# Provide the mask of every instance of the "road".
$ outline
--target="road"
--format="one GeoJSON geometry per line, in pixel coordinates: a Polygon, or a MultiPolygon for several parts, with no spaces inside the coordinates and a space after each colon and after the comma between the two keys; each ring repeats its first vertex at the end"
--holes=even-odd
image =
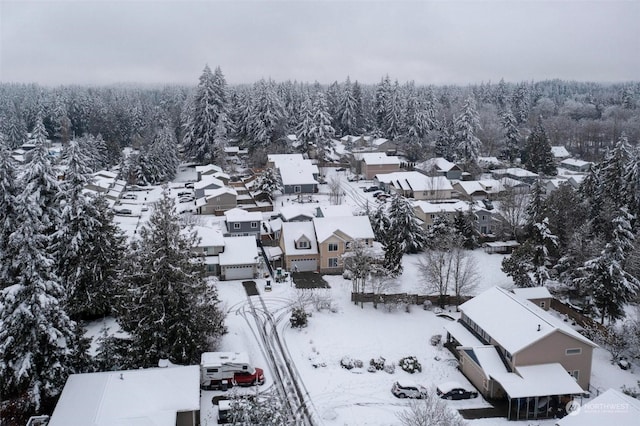
{"type": "Polygon", "coordinates": [[[291,358],[285,343],[280,336],[279,328],[284,329],[283,319],[288,318],[290,307],[290,301],[277,309],[269,309],[257,289],[255,281],[244,281],[243,285],[247,294],[247,304],[248,312],[255,322],[257,333],[256,338],[258,339],[273,376],[273,387],[279,396],[290,417],[291,424],[312,426],[319,423],[315,420],[315,410],[310,400],[309,395],[291,358]]]}

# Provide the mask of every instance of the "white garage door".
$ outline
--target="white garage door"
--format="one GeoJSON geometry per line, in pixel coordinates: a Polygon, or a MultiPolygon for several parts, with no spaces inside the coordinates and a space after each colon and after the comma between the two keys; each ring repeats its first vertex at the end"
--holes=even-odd
{"type": "Polygon", "coordinates": [[[254,278],[254,269],[251,265],[249,266],[226,266],[224,273],[224,280],[231,280],[250,279],[254,278]]]}
{"type": "Polygon", "coordinates": [[[297,272],[317,271],[317,259],[298,259],[290,261],[291,267],[291,271],[297,272]]]}

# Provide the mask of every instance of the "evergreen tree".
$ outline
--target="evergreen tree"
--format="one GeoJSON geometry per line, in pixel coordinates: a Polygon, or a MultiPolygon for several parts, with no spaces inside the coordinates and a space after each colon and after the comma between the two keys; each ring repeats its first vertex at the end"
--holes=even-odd
{"type": "Polygon", "coordinates": [[[387,100],[388,104],[386,108],[385,125],[383,129],[385,136],[393,140],[397,138],[404,133],[405,129],[404,112],[404,108],[402,94],[397,81],[391,88],[387,100]]]}
{"type": "MultiPolygon", "coordinates": [[[[0,230],[0,259],[5,259],[9,249],[9,239],[18,226],[16,199],[18,192],[16,177],[17,171],[9,149],[5,146],[0,133],[0,215],[3,219],[3,226],[0,230]]],[[[9,275],[9,266],[8,262],[2,261],[0,264],[0,288],[4,287],[13,279],[9,275]]]]}
{"type": "Polygon", "coordinates": [[[122,328],[132,335],[132,356],[136,366],[147,367],[157,365],[158,359],[168,359],[177,364],[190,364],[199,362],[201,353],[207,351],[224,330],[222,312],[219,308],[216,290],[204,280],[202,259],[193,251],[196,244],[196,234],[184,234],[181,230],[174,202],[169,193],[169,189],[165,187],[161,198],[156,204],[148,224],[140,230],[140,239],[135,246],[130,261],[126,264],[122,279],[121,304],[118,308],[117,319],[122,328]]]}
{"type": "Polygon", "coordinates": [[[270,196],[273,196],[275,192],[282,190],[282,186],[280,180],[277,175],[277,172],[272,168],[265,168],[260,176],[257,181],[256,189],[270,196]]]}
{"type": "Polygon", "coordinates": [[[212,163],[220,161],[219,151],[221,142],[218,137],[220,133],[219,124],[226,125],[227,116],[226,91],[226,84],[223,74],[218,66],[213,74],[207,64],[204,69],[197,88],[193,103],[193,115],[188,118],[187,129],[183,143],[186,153],[200,162],[207,162],[212,163]]]}
{"type": "Polygon", "coordinates": [[[471,250],[477,248],[479,245],[480,234],[475,225],[475,214],[471,208],[465,212],[458,211],[454,219],[454,227],[461,238],[461,244],[463,248],[471,250]]]}
{"type": "Polygon", "coordinates": [[[517,122],[514,116],[509,110],[506,110],[501,113],[500,120],[503,131],[503,142],[504,146],[503,151],[503,157],[507,159],[512,164],[514,164],[520,153],[519,141],[520,137],[519,131],[517,127],[517,122]]]}
{"type": "Polygon", "coordinates": [[[521,83],[517,85],[517,86],[512,97],[512,110],[518,124],[522,124],[527,122],[529,114],[530,106],[530,97],[528,88],[525,83],[521,83]]]}
{"type": "Polygon", "coordinates": [[[313,124],[310,132],[310,136],[320,152],[326,150],[330,144],[331,140],[335,134],[335,130],[331,125],[332,119],[328,112],[327,106],[324,95],[321,91],[318,91],[315,96],[313,107],[313,124]]]}
{"type": "Polygon", "coordinates": [[[36,122],[34,157],[27,167],[20,181],[21,191],[16,198],[17,227],[9,238],[7,250],[3,254],[3,263],[9,263],[8,280],[0,294],[0,390],[5,398],[20,398],[26,402],[28,410],[38,411],[53,400],[60,392],[69,373],[77,372],[86,347],[81,339],[77,324],[70,320],[61,303],[64,291],[56,274],[55,259],[51,251],[52,235],[59,222],[57,199],[59,187],[48,157],[48,151],[45,145],[46,132],[39,117],[36,122]]]}
{"type": "Polygon", "coordinates": [[[103,195],[90,196],[85,194],[83,190],[91,178],[87,155],[76,141],[71,141],[64,150],[62,162],[66,167],[65,178],[59,199],[62,207],[61,214],[61,224],[54,236],[54,247],[57,258],[59,277],[66,291],[66,304],[68,314],[75,318],[91,318],[105,315],[110,312],[119,262],[124,250],[124,237],[113,222],[113,214],[103,195]]]}
{"type": "Polygon", "coordinates": [[[640,289],[640,281],[625,270],[625,262],[627,254],[633,247],[634,236],[631,230],[631,222],[633,218],[624,208],[619,210],[619,214],[614,220],[615,229],[613,233],[613,237],[605,246],[599,256],[586,262],[580,270],[582,276],[576,280],[578,284],[588,287],[591,291],[592,302],[599,312],[601,324],[607,317],[614,320],[624,317],[624,305],[632,300],[640,289]]]}
{"type": "Polygon", "coordinates": [[[454,129],[453,140],[454,138],[458,158],[465,163],[471,165],[477,164],[477,159],[480,154],[480,150],[483,145],[476,135],[477,130],[481,130],[478,113],[476,112],[474,100],[470,97],[465,100],[459,115],[454,119],[454,129]]]}
{"type": "Polygon", "coordinates": [[[17,116],[14,115],[8,118],[4,124],[5,141],[9,149],[14,149],[18,148],[27,142],[27,128],[24,123],[24,121],[17,116]]]}
{"type": "Polygon", "coordinates": [[[392,196],[388,212],[389,226],[387,234],[387,238],[393,240],[396,245],[397,243],[403,253],[416,253],[420,251],[425,247],[426,241],[425,231],[419,223],[417,218],[408,200],[396,194],[392,196]]]}
{"type": "Polygon", "coordinates": [[[527,139],[522,157],[522,161],[526,169],[535,173],[542,173],[546,175],[557,175],[557,169],[555,165],[550,142],[542,123],[540,116],[537,124],[527,139]]]}
{"type": "Polygon", "coordinates": [[[387,74],[376,87],[374,111],[375,115],[375,123],[378,130],[382,132],[384,130],[388,128],[387,123],[387,118],[389,111],[390,100],[392,88],[390,79],[387,74]]]}
{"type": "Polygon", "coordinates": [[[437,157],[442,157],[449,161],[456,161],[457,156],[456,151],[456,147],[454,138],[452,134],[452,124],[445,121],[443,121],[440,125],[438,129],[437,138],[435,142],[435,148],[434,152],[437,157]]]}
{"type": "Polygon", "coordinates": [[[253,104],[248,118],[247,116],[249,136],[254,144],[253,148],[260,146],[264,147],[284,136],[284,130],[282,123],[285,117],[282,103],[275,91],[275,85],[273,81],[266,81],[262,79],[254,85],[253,104]]]}
{"type": "Polygon", "coordinates": [[[337,112],[340,126],[340,134],[345,135],[356,135],[359,131],[358,121],[359,109],[358,101],[349,77],[348,76],[345,82],[337,112]]]}
{"type": "Polygon", "coordinates": [[[389,228],[389,220],[384,205],[380,203],[374,212],[368,212],[369,219],[374,232],[375,240],[380,242],[384,244],[386,240],[387,232],[389,228]]]}
{"type": "Polygon", "coordinates": [[[314,125],[314,115],[312,109],[311,99],[307,96],[303,102],[300,114],[301,118],[299,123],[296,129],[296,135],[299,140],[304,144],[304,152],[308,151],[308,145],[313,139],[312,132],[314,125]]]}

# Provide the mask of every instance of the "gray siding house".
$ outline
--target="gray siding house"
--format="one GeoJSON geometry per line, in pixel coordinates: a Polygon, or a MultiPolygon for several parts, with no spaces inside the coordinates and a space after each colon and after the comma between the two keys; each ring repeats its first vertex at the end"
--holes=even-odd
{"type": "Polygon", "coordinates": [[[261,231],[262,213],[258,212],[249,212],[239,208],[235,208],[225,212],[224,214],[226,218],[227,231],[224,236],[247,236],[251,235],[258,239],[260,238],[261,231]]]}

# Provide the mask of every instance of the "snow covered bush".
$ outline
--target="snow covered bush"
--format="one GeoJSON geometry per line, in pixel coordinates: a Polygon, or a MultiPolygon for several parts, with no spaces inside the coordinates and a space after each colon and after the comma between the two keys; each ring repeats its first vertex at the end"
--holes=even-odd
{"type": "Polygon", "coordinates": [[[363,366],[364,365],[362,360],[356,359],[353,362],[354,368],[362,368],[363,366]]]}
{"type": "Polygon", "coordinates": [[[354,367],[354,362],[352,358],[348,356],[344,356],[341,360],[340,363],[341,367],[346,369],[349,370],[353,369],[354,367]]]}
{"type": "Polygon", "coordinates": [[[422,367],[421,365],[415,356],[409,356],[403,358],[399,360],[398,364],[401,369],[411,374],[422,371],[422,367]]]}
{"type": "Polygon", "coordinates": [[[385,363],[383,368],[386,373],[390,374],[394,374],[395,372],[395,364],[392,362],[388,363],[385,363]]]}
{"type": "Polygon", "coordinates": [[[376,366],[370,365],[369,365],[367,369],[367,372],[372,373],[374,373],[378,371],[375,367],[376,366]]]}
{"type": "Polygon", "coordinates": [[[377,370],[383,370],[384,368],[385,363],[386,359],[383,357],[379,357],[377,358],[373,358],[371,359],[369,364],[377,370]]]}
{"type": "Polygon", "coordinates": [[[297,307],[292,309],[292,313],[291,316],[290,321],[292,328],[303,328],[307,326],[308,322],[307,318],[308,318],[309,314],[305,311],[303,307],[297,307]]]}

